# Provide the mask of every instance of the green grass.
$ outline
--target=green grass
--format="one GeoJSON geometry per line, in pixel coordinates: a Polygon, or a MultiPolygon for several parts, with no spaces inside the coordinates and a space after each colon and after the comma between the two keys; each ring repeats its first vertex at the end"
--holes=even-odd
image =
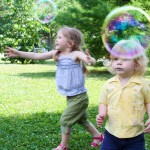
{"type": "MultiPolygon", "coordinates": [[[[18,64],[3,64],[1,61],[0,66],[0,83],[1,87],[0,94],[0,149],[3,150],[50,150],[55,147],[60,143],[61,137],[59,118],[66,106],[66,102],[65,97],[58,94],[55,81],[55,73],[56,67],[54,62],[49,62],[45,64],[24,65],[18,64]]],[[[90,67],[91,72],[86,78],[86,84],[90,101],[89,108],[90,115],[90,119],[95,125],[95,117],[97,113],[98,109],[98,100],[101,89],[102,86],[107,79],[111,77],[111,76],[108,72],[101,68],[94,68],[90,67]]],[[[91,150],[90,145],[92,138],[81,126],[75,125],[72,130],[71,141],[70,139],[69,145],[70,149],[75,150],[91,150]]],[[[150,150],[150,135],[146,135],[146,140],[147,150],[150,150]]],[[[98,130],[103,131],[103,128],[98,130]]]]}

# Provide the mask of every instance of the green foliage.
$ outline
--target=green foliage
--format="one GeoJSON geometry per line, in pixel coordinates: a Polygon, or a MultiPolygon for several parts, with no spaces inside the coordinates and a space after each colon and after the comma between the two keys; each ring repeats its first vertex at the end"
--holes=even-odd
{"type": "MultiPolygon", "coordinates": [[[[43,38],[45,33],[49,32],[45,26],[43,26],[33,18],[33,2],[32,0],[22,1],[24,0],[21,0],[17,1],[11,1],[13,2],[9,5],[7,5],[7,13],[5,13],[1,19],[0,26],[1,24],[2,28],[0,28],[0,50],[1,52],[4,51],[5,47],[8,46],[16,48],[19,50],[27,51],[31,51],[33,50],[35,45],[39,45],[40,47],[40,39],[43,38]]],[[[5,60],[9,60],[12,62],[17,62],[19,61],[23,63],[29,62],[27,60],[23,59],[5,58],[5,60]]]]}
{"type": "MultiPolygon", "coordinates": [[[[8,0],[7,1],[3,0],[0,6],[0,13],[1,11],[0,18],[1,19],[0,26],[3,28],[0,28],[0,52],[4,51],[5,46],[11,46],[20,50],[27,51],[32,51],[34,48],[34,46],[43,47],[49,50],[53,49],[53,45],[55,38],[55,36],[59,28],[65,25],[78,28],[83,32],[85,39],[85,45],[82,49],[88,48],[93,56],[97,59],[104,56],[108,56],[108,53],[104,47],[102,41],[101,34],[102,36],[102,27],[105,17],[115,8],[121,6],[127,5],[131,5],[142,8],[148,12],[149,12],[150,4],[149,0],[141,1],[143,0],[123,0],[125,1],[120,0],[116,1],[117,0],[96,0],[92,1],[86,0],[74,0],[76,1],[69,0],[65,0],[55,1],[58,8],[57,15],[54,21],[46,24],[42,24],[35,20],[33,16],[34,12],[33,11],[35,1],[31,0],[27,0],[25,1],[21,0],[17,1],[13,0],[12,1],[8,0]]],[[[19,62],[26,62],[22,60],[19,62]]],[[[14,62],[17,60],[13,61],[10,62],[14,62]]]]}
{"type": "Polygon", "coordinates": [[[31,4],[31,0],[29,4],[29,0],[25,2],[24,4],[22,0],[18,1],[13,1],[13,3],[8,7],[8,11],[6,15],[2,18],[1,25],[4,27],[0,29],[0,31],[3,35],[2,42],[3,46],[2,44],[3,49],[5,45],[10,46],[16,47],[19,46],[21,47],[18,49],[23,49],[25,46],[28,49],[32,47],[33,47],[33,42],[34,44],[37,40],[38,36],[36,33],[37,32],[35,26],[37,26],[37,25],[33,20],[33,18],[29,17],[29,12],[31,11],[27,11],[29,7],[32,3],[31,4]]]}
{"type": "Polygon", "coordinates": [[[99,0],[91,1],[84,1],[78,0],[76,1],[72,1],[64,2],[63,8],[59,8],[61,9],[57,16],[56,21],[57,22],[61,25],[62,24],[78,28],[83,32],[85,39],[85,43],[86,43],[85,47],[90,49],[91,54],[92,54],[98,58],[100,57],[101,49],[102,45],[101,34],[101,27],[103,22],[102,21],[105,17],[107,13],[108,15],[109,10],[107,2],[103,2],[99,0]]]}
{"type": "Polygon", "coordinates": [[[61,4],[60,7],[60,11],[56,19],[56,22],[60,24],[60,25],[63,24],[70,26],[76,27],[78,28],[84,33],[85,41],[86,44],[84,48],[89,48],[90,51],[93,56],[97,59],[104,56],[108,55],[108,54],[103,45],[101,37],[102,32],[101,29],[105,18],[112,9],[117,6],[120,5],[126,4],[127,2],[108,0],[104,1],[100,0],[89,1],[81,0],[71,1],[62,0],[61,2],[60,2],[62,5],[62,1],[64,1],[63,6],[63,8],[61,4]]]}

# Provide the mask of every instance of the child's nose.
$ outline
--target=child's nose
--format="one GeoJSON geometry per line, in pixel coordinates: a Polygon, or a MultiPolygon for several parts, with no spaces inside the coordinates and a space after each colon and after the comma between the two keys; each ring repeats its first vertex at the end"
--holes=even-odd
{"type": "Polygon", "coordinates": [[[119,59],[117,62],[118,65],[121,65],[122,63],[121,59],[120,61],[119,59]]]}

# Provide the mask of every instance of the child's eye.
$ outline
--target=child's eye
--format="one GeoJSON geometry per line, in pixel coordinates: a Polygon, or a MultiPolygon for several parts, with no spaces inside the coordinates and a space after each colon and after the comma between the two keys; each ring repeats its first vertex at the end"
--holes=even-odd
{"type": "Polygon", "coordinates": [[[57,36],[57,39],[61,39],[61,36],[57,36]]]}
{"type": "Polygon", "coordinates": [[[123,59],[123,61],[129,61],[131,59],[123,59]]]}
{"type": "Polygon", "coordinates": [[[119,59],[117,58],[112,59],[115,60],[115,61],[119,59]]]}

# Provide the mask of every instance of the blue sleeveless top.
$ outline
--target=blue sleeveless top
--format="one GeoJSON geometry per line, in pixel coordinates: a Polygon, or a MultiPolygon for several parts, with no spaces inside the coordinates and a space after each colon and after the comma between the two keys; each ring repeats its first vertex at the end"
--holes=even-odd
{"type": "Polygon", "coordinates": [[[83,73],[82,66],[83,65],[79,64],[72,59],[66,56],[60,56],[58,61],[57,63],[56,78],[56,82],[58,89],[59,93],[66,96],[74,96],[78,94],[80,94],[86,92],[86,89],[84,85],[85,83],[85,78],[83,73]]]}

